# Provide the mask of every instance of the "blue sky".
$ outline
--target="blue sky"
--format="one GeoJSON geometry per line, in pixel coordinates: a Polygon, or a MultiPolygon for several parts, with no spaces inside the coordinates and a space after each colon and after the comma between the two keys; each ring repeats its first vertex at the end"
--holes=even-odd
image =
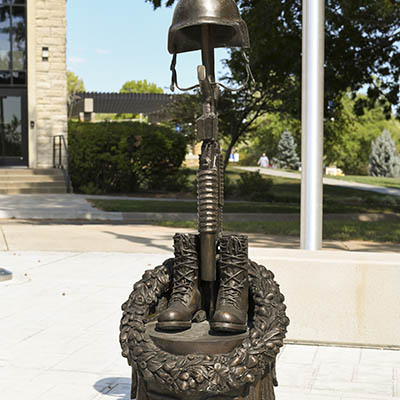
{"type": "MultiPolygon", "coordinates": [[[[67,67],[83,80],[87,91],[101,91],[106,92],[119,91],[124,82],[131,80],[145,80],[155,83],[163,88],[165,92],[169,92],[170,79],[170,65],[171,57],[167,50],[167,36],[173,13],[173,8],[161,8],[154,11],[152,5],[142,0],[67,0],[67,67]]],[[[200,61],[200,52],[178,55],[178,80],[181,86],[190,86],[197,82],[196,68],[200,61]]],[[[227,57],[226,51],[219,48],[216,52],[216,59],[220,60],[227,57]]],[[[217,76],[221,76],[223,69],[221,62],[216,64],[217,76]]]]}

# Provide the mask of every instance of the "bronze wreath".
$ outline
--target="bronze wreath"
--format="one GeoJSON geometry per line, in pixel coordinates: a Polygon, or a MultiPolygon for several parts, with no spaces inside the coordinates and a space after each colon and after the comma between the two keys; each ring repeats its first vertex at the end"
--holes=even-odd
{"type": "Polygon", "coordinates": [[[273,273],[255,262],[249,261],[250,296],[252,303],[249,319],[250,330],[249,337],[228,354],[200,354],[174,355],[159,349],[145,333],[145,324],[150,314],[155,310],[161,298],[166,296],[170,289],[171,275],[174,259],[168,259],[162,265],[144,273],[142,280],[134,284],[134,289],[129,298],[122,306],[123,314],[120,327],[120,339],[123,355],[134,369],[142,374],[145,381],[166,385],[176,392],[195,391],[207,391],[217,393],[224,393],[260,379],[268,372],[274,373],[274,367],[276,356],[280,351],[289,321],[285,314],[284,296],[280,293],[278,284],[274,280],[273,273]]]}

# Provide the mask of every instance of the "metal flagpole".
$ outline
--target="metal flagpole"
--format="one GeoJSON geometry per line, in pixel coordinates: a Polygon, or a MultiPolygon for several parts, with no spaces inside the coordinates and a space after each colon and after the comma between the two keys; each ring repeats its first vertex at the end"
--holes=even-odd
{"type": "Polygon", "coordinates": [[[324,46],[325,0],[303,0],[303,44],[302,67],[302,173],[301,196],[301,249],[318,250],[322,248],[322,183],[323,165],[322,161],[323,153],[323,125],[324,103],[324,46]]]}

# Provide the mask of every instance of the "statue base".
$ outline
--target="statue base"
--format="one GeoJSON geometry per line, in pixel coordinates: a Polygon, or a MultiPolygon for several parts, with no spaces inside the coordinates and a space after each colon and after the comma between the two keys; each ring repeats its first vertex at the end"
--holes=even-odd
{"type": "MultiPolygon", "coordinates": [[[[182,332],[168,333],[157,331],[154,322],[146,324],[146,334],[153,342],[157,346],[162,350],[171,354],[180,355],[213,354],[222,354],[231,352],[238,346],[248,337],[249,332],[237,335],[216,335],[211,332],[207,320],[199,323],[193,323],[191,329],[182,332]]],[[[185,400],[205,400],[210,398],[209,393],[177,393],[171,389],[170,385],[156,385],[148,384],[138,373],[138,379],[136,400],[170,400],[174,399],[185,400]]],[[[271,376],[267,376],[254,386],[244,387],[219,395],[218,397],[212,396],[213,399],[244,399],[248,400],[259,399],[273,399],[273,386],[271,376]],[[268,397],[265,392],[269,389],[268,397]]]]}
{"type": "Polygon", "coordinates": [[[219,395],[195,394],[188,394],[184,395],[155,389],[155,391],[148,391],[141,377],[139,380],[139,388],[136,400],[268,400],[275,400],[272,381],[270,376],[268,375],[255,385],[244,389],[242,393],[236,390],[231,392],[219,395]],[[243,393],[244,392],[248,393],[247,395],[243,393]]]}
{"type": "Polygon", "coordinates": [[[285,313],[284,297],[281,293],[272,272],[250,260],[245,260],[248,271],[249,295],[248,322],[247,332],[239,334],[218,334],[210,332],[209,323],[202,318],[192,323],[191,329],[180,332],[162,332],[157,330],[155,322],[160,314],[166,309],[172,290],[173,270],[179,259],[174,258],[166,260],[161,266],[145,272],[142,279],[134,284],[134,288],[127,301],[122,305],[123,313],[120,329],[120,339],[123,356],[127,358],[132,368],[132,384],[131,399],[143,400],[275,400],[274,388],[277,384],[275,369],[276,356],[280,351],[289,321],[285,313]]]}

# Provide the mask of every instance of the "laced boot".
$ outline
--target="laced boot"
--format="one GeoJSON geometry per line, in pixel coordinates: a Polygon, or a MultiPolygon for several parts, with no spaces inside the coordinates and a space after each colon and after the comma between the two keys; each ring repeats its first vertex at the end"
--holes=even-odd
{"type": "Polygon", "coordinates": [[[174,239],[174,247],[175,261],[173,271],[173,284],[172,293],[169,301],[168,308],[159,315],[156,327],[161,330],[184,330],[190,328],[192,319],[195,313],[201,309],[201,297],[198,285],[198,256],[196,243],[198,238],[194,235],[182,234],[175,234],[174,239]]]}
{"type": "Polygon", "coordinates": [[[238,333],[247,331],[248,295],[249,286],[248,279],[248,267],[247,240],[247,236],[222,236],[220,243],[219,280],[219,286],[215,312],[210,322],[210,328],[215,331],[238,333]]]}

